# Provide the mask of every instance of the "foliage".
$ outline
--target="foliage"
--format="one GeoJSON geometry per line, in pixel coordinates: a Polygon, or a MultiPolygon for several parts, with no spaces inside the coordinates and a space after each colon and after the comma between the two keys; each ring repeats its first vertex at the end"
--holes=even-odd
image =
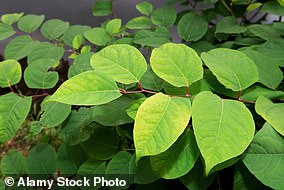
{"type": "Polygon", "coordinates": [[[236,0],[206,1],[168,0],[166,6],[155,8],[147,1],[140,2],[135,7],[140,15],[124,23],[116,15],[113,1],[96,1],[93,8],[93,16],[108,16],[106,21],[99,26],[93,28],[83,25],[72,25],[68,22],[58,19],[44,20],[46,16],[15,13],[2,15],[0,25],[0,40],[9,39],[4,52],[5,59],[0,62],[0,120],[1,168],[2,176],[39,175],[45,178],[60,175],[121,175],[128,179],[128,185],[122,189],[173,189],[166,185],[174,182],[179,185],[178,189],[186,188],[191,189],[284,189],[283,169],[284,171],[284,91],[283,79],[284,55],[284,24],[280,21],[284,13],[283,1],[240,1],[236,0]],[[275,14],[280,16],[278,21],[268,24],[263,24],[265,14],[275,14]],[[41,42],[31,34],[38,30],[46,40],[41,42]],[[177,29],[178,41],[172,33],[173,29],[177,29]],[[182,6],[182,11],[174,10],[175,5],[182,6]],[[234,182],[229,184],[223,183],[228,180],[234,182]]]}

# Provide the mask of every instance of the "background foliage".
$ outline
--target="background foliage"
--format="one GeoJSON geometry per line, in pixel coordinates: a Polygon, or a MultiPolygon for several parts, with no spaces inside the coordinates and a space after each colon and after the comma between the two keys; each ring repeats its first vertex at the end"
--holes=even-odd
{"type": "Polygon", "coordinates": [[[281,19],[284,14],[283,1],[219,1],[213,0],[201,1],[167,0],[168,6],[155,8],[146,0],[135,6],[140,15],[128,21],[121,21],[113,10],[113,1],[96,1],[93,8],[93,16],[106,16],[106,21],[98,27],[93,28],[83,25],[72,25],[68,22],[57,19],[46,20],[44,15],[26,15],[22,13],[14,13],[2,15],[0,25],[0,40],[10,39],[0,63],[0,119],[1,171],[2,177],[39,174],[42,178],[59,175],[117,175],[132,176],[126,189],[226,189],[284,189],[284,181],[282,173],[284,169],[284,104],[283,79],[284,53],[284,25],[281,19]],[[279,15],[279,20],[272,23],[264,23],[266,14],[279,15]],[[36,39],[32,34],[38,30],[46,40],[36,39]],[[180,40],[173,40],[176,32],[180,40]],[[178,3],[183,9],[174,9],[178,3]]]}

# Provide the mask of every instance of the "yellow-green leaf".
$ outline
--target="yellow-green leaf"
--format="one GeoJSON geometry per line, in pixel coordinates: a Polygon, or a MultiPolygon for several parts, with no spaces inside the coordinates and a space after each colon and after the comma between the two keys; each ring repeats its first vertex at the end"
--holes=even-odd
{"type": "MultiPolygon", "coordinates": [[[[194,99],[192,109],[193,126],[196,139],[198,146],[205,163],[205,171],[206,175],[210,174],[215,166],[238,156],[243,153],[253,139],[255,129],[253,117],[250,112],[243,103],[233,100],[224,100],[210,92],[200,92],[194,99]]],[[[226,166],[233,164],[232,162],[228,162],[226,166]]]]}
{"type": "Polygon", "coordinates": [[[259,96],[256,102],[255,108],[256,112],[260,115],[270,124],[271,124],[274,129],[282,135],[284,136],[284,103],[279,103],[275,104],[267,98],[263,96],[259,96]]]}
{"type": "Polygon", "coordinates": [[[1,62],[0,63],[0,87],[4,88],[7,87],[17,84],[20,80],[22,75],[22,72],[20,64],[15,60],[6,60],[1,62]]]}
{"type": "Polygon", "coordinates": [[[205,63],[217,78],[219,82],[223,84],[225,87],[230,89],[234,91],[239,91],[243,90],[247,88],[254,83],[258,81],[258,71],[256,66],[253,60],[251,60],[248,56],[243,53],[239,51],[230,49],[222,48],[218,48],[210,51],[206,53],[201,53],[201,57],[205,63]]]}
{"type": "Polygon", "coordinates": [[[121,83],[128,84],[132,83],[137,82],[141,79],[142,75],[146,72],[147,68],[147,64],[145,59],[143,55],[135,47],[125,44],[120,44],[122,45],[116,44],[118,45],[112,45],[105,48],[100,51],[92,56],[91,61],[91,65],[95,70],[104,72],[110,76],[115,80],[121,83]]]}
{"type": "Polygon", "coordinates": [[[95,71],[88,71],[79,74],[64,82],[57,90],[47,101],[54,101],[74,105],[99,105],[107,103],[115,99],[120,98],[121,94],[114,80],[105,74],[95,71]]]}
{"type": "Polygon", "coordinates": [[[150,59],[150,63],[153,70],[158,76],[174,86],[179,87],[183,87],[188,86],[197,81],[201,79],[203,75],[202,61],[197,54],[193,49],[183,44],[167,43],[158,48],[155,48],[153,51],[150,59]]]}
{"type": "Polygon", "coordinates": [[[177,97],[170,97],[161,93],[159,93],[144,101],[138,110],[135,121],[134,130],[134,142],[136,150],[136,161],[138,161],[141,157],[145,156],[156,155],[161,153],[167,150],[178,138],[183,132],[186,127],[187,126],[191,116],[191,103],[189,99],[177,97]]]}

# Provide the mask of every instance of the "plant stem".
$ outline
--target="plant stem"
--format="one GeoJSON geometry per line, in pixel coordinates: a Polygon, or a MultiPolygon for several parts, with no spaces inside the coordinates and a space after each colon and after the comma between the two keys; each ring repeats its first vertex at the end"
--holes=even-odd
{"type": "Polygon", "coordinates": [[[10,91],[13,93],[15,93],[15,92],[12,87],[13,86],[9,86],[10,91]]]}
{"type": "Polygon", "coordinates": [[[191,96],[189,86],[186,86],[186,97],[190,97],[191,96]]]}
{"type": "Polygon", "coordinates": [[[232,9],[232,8],[227,5],[225,1],[226,0],[221,0],[221,1],[225,8],[229,11],[232,16],[235,16],[235,14],[232,9]]]}
{"type": "Polygon", "coordinates": [[[239,91],[238,94],[237,99],[240,100],[241,100],[242,91],[239,91]]]}

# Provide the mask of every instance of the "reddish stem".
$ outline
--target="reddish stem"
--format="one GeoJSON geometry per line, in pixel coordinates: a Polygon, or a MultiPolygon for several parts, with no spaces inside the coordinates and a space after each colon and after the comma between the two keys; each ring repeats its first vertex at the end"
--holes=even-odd
{"type": "Polygon", "coordinates": [[[186,97],[190,97],[191,96],[189,86],[186,86],[186,97]]]}
{"type": "Polygon", "coordinates": [[[15,92],[12,87],[13,86],[9,86],[10,91],[13,93],[15,93],[15,92]]]}
{"type": "Polygon", "coordinates": [[[48,96],[50,94],[46,93],[42,93],[44,94],[32,95],[30,96],[32,97],[37,97],[48,96]]]}

